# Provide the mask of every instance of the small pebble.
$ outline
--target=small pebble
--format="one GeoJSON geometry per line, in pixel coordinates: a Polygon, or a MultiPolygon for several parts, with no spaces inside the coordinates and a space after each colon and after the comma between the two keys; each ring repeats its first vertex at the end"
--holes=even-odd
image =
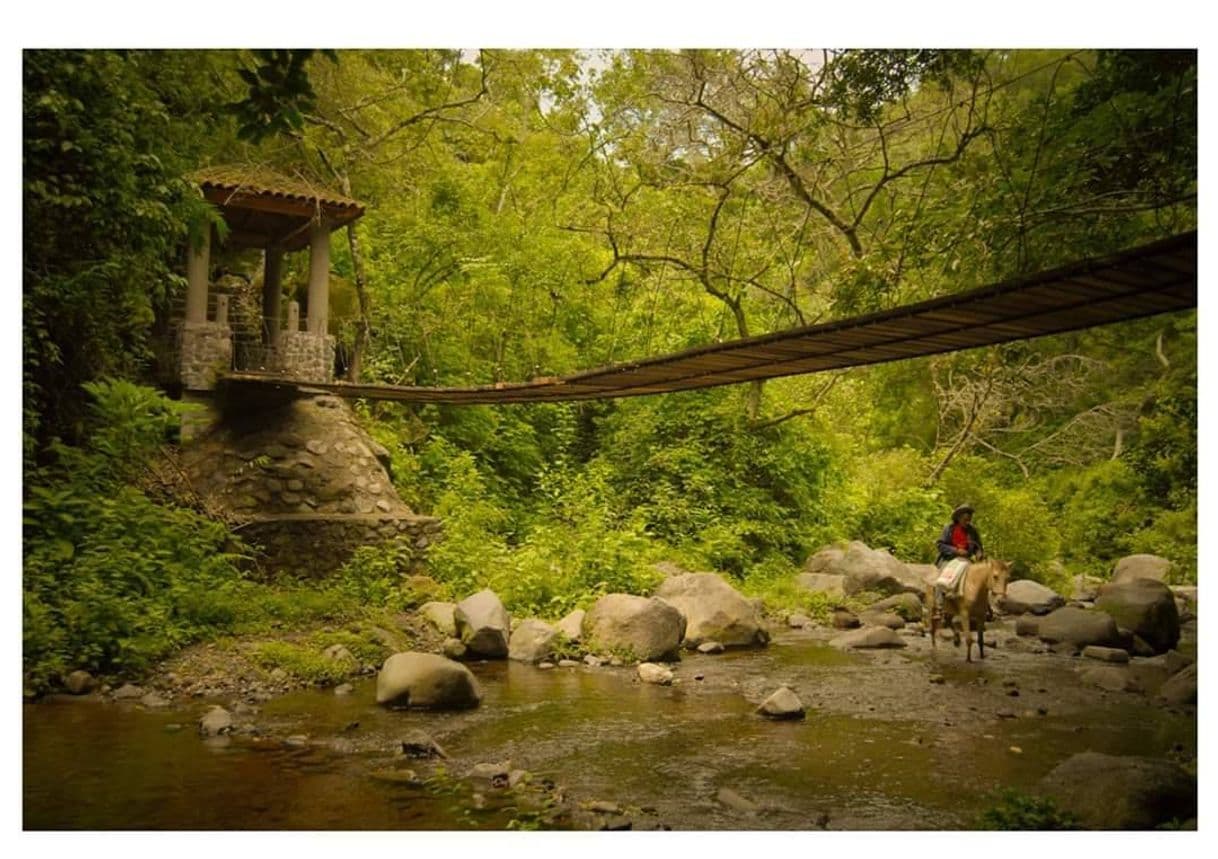
{"type": "Polygon", "coordinates": [[[1010,751],[1015,754],[1022,754],[1022,749],[1018,746],[1013,745],[1009,747],[1010,751]]]}

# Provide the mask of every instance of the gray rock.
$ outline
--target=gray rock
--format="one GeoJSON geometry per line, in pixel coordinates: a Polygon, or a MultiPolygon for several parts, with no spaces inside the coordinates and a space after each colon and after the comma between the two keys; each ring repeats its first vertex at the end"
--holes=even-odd
{"type": "Polygon", "coordinates": [[[1197,705],[1197,667],[1195,663],[1183,669],[1169,678],[1162,686],[1159,691],[1159,697],[1170,704],[1184,706],[1197,705]]]}
{"type": "Polygon", "coordinates": [[[170,701],[155,691],[146,694],[139,699],[142,706],[152,709],[158,709],[170,706],[170,701]]]}
{"type": "Polygon", "coordinates": [[[787,617],[787,623],[790,628],[801,629],[813,626],[813,621],[808,616],[801,613],[793,613],[787,617]]]}
{"type": "Polygon", "coordinates": [[[1038,636],[1040,622],[1038,617],[1027,615],[1022,615],[1016,620],[1015,627],[1016,636],[1038,636]]]}
{"type": "Polygon", "coordinates": [[[796,694],[787,686],[782,686],[768,697],[758,708],[757,712],[768,718],[777,719],[800,719],[804,717],[805,711],[802,703],[796,694]]]}
{"type": "Polygon", "coordinates": [[[867,649],[906,648],[906,644],[896,632],[884,626],[871,626],[843,634],[830,640],[829,644],[834,647],[842,649],[867,649]]]}
{"type": "Polygon", "coordinates": [[[231,714],[221,706],[214,706],[198,721],[198,730],[200,735],[204,737],[220,736],[231,732],[233,728],[233,722],[231,714]]]}
{"type": "Polygon", "coordinates": [[[707,572],[686,574],[668,577],[656,591],[656,596],[673,606],[684,615],[686,622],[684,641],[685,647],[694,648],[706,641],[716,641],[726,646],[763,646],[770,640],[762,616],[756,605],[745,597],[718,575],[707,572]]]}
{"type": "Polygon", "coordinates": [[[456,605],[449,602],[430,601],[421,605],[417,613],[441,632],[451,637],[457,636],[454,614],[456,605]]]}
{"type": "Polygon", "coordinates": [[[1160,582],[1147,578],[1136,578],[1117,583],[1104,584],[1096,601],[1096,609],[1112,616],[1116,623],[1144,640],[1157,654],[1175,648],[1180,638],[1180,627],[1179,616],[1174,597],[1170,589],[1160,582]]]}
{"type": "Polygon", "coordinates": [[[586,612],[582,609],[575,609],[563,617],[555,626],[556,631],[562,635],[570,642],[580,642],[582,634],[582,625],[586,612]]]}
{"type": "Polygon", "coordinates": [[[1088,658],[1110,663],[1128,663],[1130,659],[1129,653],[1123,649],[1090,645],[1082,649],[1082,656],[1088,658]]]}
{"type": "Polygon", "coordinates": [[[481,693],[473,675],[464,665],[435,654],[416,652],[403,652],[389,657],[377,676],[377,703],[390,706],[404,706],[434,709],[466,709],[476,707],[481,699],[481,693]]]}
{"type": "Polygon", "coordinates": [[[557,664],[560,667],[577,667],[581,664],[574,660],[570,659],[560,659],[557,664]]]}
{"type": "Polygon", "coordinates": [[[448,755],[431,736],[421,729],[413,729],[401,741],[401,750],[405,756],[418,759],[435,758],[446,759],[448,755]]]}
{"type": "Polygon", "coordinates": [[[334,694],[337,696],[346,696],[351,695],[354,691],[353,685],[349,683],[343,683],[334,688],[334,694]]]}
{"type": "Polygon", "coordinates": [[[864,611],[859,616],[863,626],[869,626],[884,627],[894,630],[901,630],[905,625],[905,621],[900,615],[894,612],[880,612],[864,611]]]}
{"type": "Polygon", "coordinates": [[[685,628],[685,617],[679,610],[664,600],[624,594],[609,594],[597,600],[585,615],[582,628],[584,642],[600,650],[628,652],[641,661],[655,661],[676,653],[684,636],[685,628]]]}
{"type": "Polygon", "coordinates": [[[1170,561],[1162,557],[1150,554],[1137,554],[1122,558],[1116,563],[1110,582],[1115,583],[1120,583],[1138,580],[1153,580],[1161,583],[1165,582],[1171,570],[1172,565],[1170,561]]]}
{"type": "Polygon", "coordinates": [[[1063,645],[1063,649],[1079,650],[1089,645],[1096,645],[1112,647],[1120,646],[1121,640],[1116,623],[1110,615],[1097,611],[1066,606],[1040,618],[1038,626],[1038,636],[1047,643],[1063,645]]]}
{"type": "Polygon", "coordinates": [[[1109,691],[1118,692],[1142,692],[1141,686],[1125,667],[1121,667],[1105,665],[1086,668],[1080,671],[1080,678],[1083,683],[1109,691]]]}
{"type": "Polygon", "coordinates": [[[705,654],[717,654],[726,651],[724,645],[716,641],[705,641],[697,647],[698,652],[705,654]]]}
{"type": "Polygon", "coordinates": [[[70,673],[66,679],[65,684],[65,688],[70,694],[77,695],[87,694],[97,688],[98,682],[89,672],[82,670],[77,670],[70,673]]]}
{"type": "Polygon", "coordinates": [[[921,580],[924,585],[933,585],[934,581],[938,578],[940,571],[934,564],[922,564],[912,563],[907,565],[910,571],[916,575],[921,580]]]}
{"type": "Polygon", "coordinates": [[[1149,658],[1137,660],[1137,664],[1151,666],[1162,669],[1168,677],[1178,673],[1196,661],[1174,649],[1149,658]]]}
{"type": "Polygon", "coordinates": [[[602,659],[592,654],[586,654],[583,659],[583,663],[588,666],[594,668],[599,667],[604,663],[602,659]]]}
{"type": "Polygon", "coordinates": [[[729,788],[724,787],[719,790],[716,795],[716,799],[722,804],[735,811],[747,814],[751,814],[757,812],[760,807],[755,803],[747,799],[729,788]]]}
{"type": "Polygon", "coordinates": [[[907,622],[916,622],[922,619],[924,611],[923,597],[912,593],[900,593],[881,600],[867,607],[864,613],[894,613],[907,622]]]}
{"type": "Polygon", "coordinates": [[[641,663],[636,670],[637,675],[641,682],[658,685],[671,685],[674,678],[673,672],[664,666],[653,663],[641,663]]]}
{"type": "Polygon", "coordinates": [[[864,591],[876,592],[890,595],[906,592],[921,596],[926,586],[919,572],[916,572],[884,550],[873,550],[861,542],[853,541],[844,548],[834,547],[823,549],[811,557],[805,565],[805,572],[843,575],[844,579],[842,583],[844,594],[849,595],[864,591]]]}
{"type": "Polygon", "coordinates": [[[492,787],[505,788],[510,784],[510,776],[512,768],[510,760],[496,763],[486,762],[477,764],[469,771],[468,778],[489,781],[492,787]]]}
{"type": "Polygon", "coordinates": [[[860,627],[862,623],[858,616],[847,609],[839,608],[834,609],[832,620],[834,628],[839,629],[854,629],[860,627]]]}
{"type": "Polygon", "coordinates": [[[537,619],[525,619],[513,630],[510,637],[508,655],[510,659],[532,663],[543,661],[554,655],[558,640],[558,631],[549,624],[537,619]]]}
{"type": "Polygon", "coordinates": [[[999,602],[999,606],[1002,611],[1009,614],[1021,614],[1028,613],[1043,615],[1063,606],[1066,602],[1064,598],[1051,589],[1037,582],[1025,579],[1009,582],[1005,595],[999,602]]]}
{"type": "Polygon", "coordinates": [[[1174,819],[1186,820],[1196,815],[1196,779],[1173,762],[1147,757],[1113,756],[1092,752],[1084,752],[1072,756],[1053,769],[1039,784],[1040,791],[1055,800],[1060,808],[1075,815],[1089,828],[1109,830],[1147,830],[1174,819]]]}
{"type": "Polygon", "coordinates": [[[454,611],[454,619],[457,630],[457,635],[472,653],[485,657],[499,658],[508,656],[508,645],[511,622],[510,616],[497,596],[488,588],[459,602],[454,611]]]}
{"type": "Polygon", "coordinates": [[[357,660],[347,647],[341,644],[335,644],[325,648],[322,656],[331,661],[355,664],[357,660]]]}
{"type": "Polygon", "coordinates": [[[146,694],[144,689],[133,684],[128,683],[123,685],[113,692],[112,697],[117,700],[137,700],[141,698],[146,694]]]}
{"type": "Polygon", "coordinates": [[[442,645],[442,654],[447,658],[457,660],[464,658],[467,654],[468,649],[465,644],[458,639],[454,638],[447,638],[442,645]]]}
{"type": "Polygon", "coordinates": [[[834,598],[840,598],[844,596],[845,576],[839,574],[817,573],[804,572],[799,574],[795,577],[795,585],[811,593],[824,594],[834,598]]]}

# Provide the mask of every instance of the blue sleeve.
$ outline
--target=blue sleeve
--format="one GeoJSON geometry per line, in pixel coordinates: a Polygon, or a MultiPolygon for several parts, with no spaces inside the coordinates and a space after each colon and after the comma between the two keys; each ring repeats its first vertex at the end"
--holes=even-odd
{"type": "Polygon", "coordinates": [[[955,556],[955,547],[951,540],[951,534],[952,526],[948,525],[944,529],[938,541],[938,548],[940,555],[946,555],[955,556]]]}

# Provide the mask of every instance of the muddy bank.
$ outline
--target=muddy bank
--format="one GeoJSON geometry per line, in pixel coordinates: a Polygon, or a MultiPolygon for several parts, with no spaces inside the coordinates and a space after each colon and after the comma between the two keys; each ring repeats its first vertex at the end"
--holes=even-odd
{"type": "Polygon", "coordinates": [[[200,697],[156,711],[124,703],[57,698],[25,707],[26,827],[39,828],[502,828],[510,825],[563,828],[808,829],[969,828],[995,788],[1031,789],[1055,764],[1084,750],[1196,760],[1196,722],[1193,708],[1167,708],[1153,700],[1157,670],[1135,666],[1145,693],[1106,691],[1079,683],[1080,658],[1019,650],[1012,631],[1000,623],[985,662],[967,665],[949,643],[932,654],[927,638],[908,636],[905,650],[847,654],[826,646],[829,630],[783,631],[767,649],[688,655],[674,667],[676,682],[669,687],[639,684],[632,669],[582,666],[546,670],[509,662],[470,663],[485,692],[481,708],[456,714],[387,711],[375,705],[372,680],[356,680],[349,696],[325,690],[296,691],[235,714],[240,729],[232,736],[204,740],[195,735],[194,722],[210,702],[234,707],[233,699],[200,697]],[[755,715],[757,703],[785,682],[809,709],[803,721],[775,723],[755,715]],[[413,760],[396,753],[405,734],[425,730],[443,747],[448,759],[413,760]],[[482,763],[530,774],[516,789],[465,777],[482,763]]]}

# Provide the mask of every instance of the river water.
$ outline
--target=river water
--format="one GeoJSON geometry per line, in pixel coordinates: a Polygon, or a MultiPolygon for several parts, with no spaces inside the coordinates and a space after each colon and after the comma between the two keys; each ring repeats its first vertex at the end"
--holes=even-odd
{"type": "MultiPolygon", "coordinates": [[[[636,828],[711,829],[968,829],[999,787],[1028,790],[1057,763],[1076,751],[1196,757],[1196,716],[1164,710],[1145,695],[1084,689],[1077,681],[1078,658],[993,650],[984,664],[965,665],[949,646],[931,654],[924,641],[912,640],[908,651],[853,655],[835,651],[813,635],[786,633],[765,650],[688,656],[675,668],[679,684],[666,688],[637,683],[630,668],[540,668],[505,662],[471,663],[485,695],[479,709],[455,714],[391,711],[375,706],[373,680],[360,682],[350,697],[319,689],[268,701],[252,719],[261,735],[200,739],[193,724],[209,703],[194,698],[161,712],[95,698],[52,697],[24,707],[24,819],[26,829],[499,829],[540,818],[515,793],[461,778],[475,763],[507,761],[562,794],[572,808],[596,800],[618,804],[636,828]],[[772,722],[755,715],[756,704],[781,683],[790,684],[810,710],[802,722],[772,722]],[[409,729],[431,733],[450,756],[441,769],[388,754],[409,729]],[[722,800],[724,787],[756,808],[722,800]]],[[[556,817],[548,825],[575,826],[571,818],[556,817]]]]}

